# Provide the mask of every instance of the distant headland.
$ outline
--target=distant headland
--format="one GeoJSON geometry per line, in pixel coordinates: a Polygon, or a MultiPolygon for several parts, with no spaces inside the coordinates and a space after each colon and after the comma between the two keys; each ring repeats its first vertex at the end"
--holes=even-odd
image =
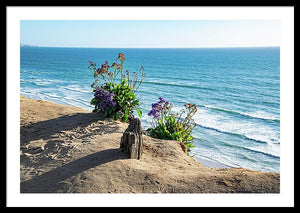
{"type": "Polygon", "coordinates": [[[40,47],[36,45],[34,45],[24,44],[20,43],[20,47],[40,47]]]}

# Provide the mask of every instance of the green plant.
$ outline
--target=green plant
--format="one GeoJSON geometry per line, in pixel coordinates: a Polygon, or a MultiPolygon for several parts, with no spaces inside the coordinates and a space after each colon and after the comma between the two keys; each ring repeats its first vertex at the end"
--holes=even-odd
{"type": "Polygon", "coordinates": [[[120,84],[116,84],[111,82],[106,82],[103,88],[112,93],[116,95],[115,96],[114,100],[116,101],[116,106],[115,106],[110,109],[108,109],[110,113],[114,119],[123,119],[123,121],[126,121],[133,113],[133,111],[134,107],[137,111],[139,116],[141,117],[141,111],[137,108],[136,107],[140,104],[138,98],[137,100],[136,95],[132,89],[127,82],[127,79],[123,79],[120,84]]]}
{"type": "Polygon", "coordinates": [[[152,108],[148,115],[154,117],[151,123],[152,127],[147,129],[149,135],[156,138],[170,140],[174,140],[182,142],[187,146],[189,150],[194,147],[193,142],[192,130],[196,127],[196,124],[192,117],[197,111],[197,105],[189,103],[184,105],[185,109],[181,110],[179,114],[170,113],[174,104],[167,102],[164,98],[160,97],[160,101],[152,104],[152,108]]]}
{"type": "Polygon", "coordinates": [[[110,66],[107,61],[99,68],[96,67],[96,63],[90,61],[89,69],[93,72],[95,79],[94,83],[91,86],[93,87],[94,97],[90,103],[95,106],[94,111],[101,113],[102,117],[109,117],[115,119],[120,119],[124,121],[128,121],[128,118],[133,117],[133,111],[136,110],[140,118],[142,115],[141,109],[138,109],[140,102],[135,93],[139,87],[142,83],[146,75],[142,66],[140,70],[141,76],[140,80],[137,73],[133,72],[131,81],[130,79],[130,75],[128,70],[126,70],[126,74],[123,73],[123,64],[125,60],[124,54],[120,53],[117,59],[120,63],[115,62],[110,66]],[[102,84],[101,81],[105,81],[102,84]],[[119,83],[116,81],[120,80],[119,83]]]}

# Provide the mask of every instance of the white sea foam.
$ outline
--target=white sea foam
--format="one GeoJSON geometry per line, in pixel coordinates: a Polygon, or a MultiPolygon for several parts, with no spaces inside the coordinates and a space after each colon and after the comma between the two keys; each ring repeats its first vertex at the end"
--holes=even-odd
{"type": "Polygon", "coordinates": [[[57,99],[63,98],[55,93],[48,93],[47,95],[53,98],[59,98],[57,99]]]}
{"type": "Polygon", "coordinates": [[[279,122],[280,118],[277,116],[260,110],[252,112],[248,112],[232,111],[228,109],[223,108],[219,108],[211,105],[202,105],[205,107],[210,109],[233,114],[238,114],[242,116],[245,116],[250,118],[254,118],[268,120],[278,120],[279,122]]]}
{"type": "Polygon", "coordinates": [[[63,89],[69,90],[77,92],[82,93],[92,94],[92,89],[89,90],[85,87],[83,87],[75,85],[70,85],[66,86],[63,86],[63,89]]]}
{"type": "Polygon", "coordinates": [[[248,112],[244,113],[246,112],[242,113],[248,116],[261,119],[272,120],[280,120],[280,117],[276,116],[266,112],[262,111],[257,111],[253,112],[249,112],[247,113],[248,112]]]}
{"type": "Polygon", "coordinates": [[[217,130],[217,131],[225,133],[231,133],[241,135],[249,139],[253,139],[253,140],[265,142],[270,144],[275,143],[279,143],[279,137],[278,133],[275,129],[271,127],[266,125],[262,126],[258,126],[257,122],[244,119],[236,119],[228,118],[223,115],[209,112],[208,110],[203,109],[199,109],[194,118],[197,123],[204,127],[217,130]]]}

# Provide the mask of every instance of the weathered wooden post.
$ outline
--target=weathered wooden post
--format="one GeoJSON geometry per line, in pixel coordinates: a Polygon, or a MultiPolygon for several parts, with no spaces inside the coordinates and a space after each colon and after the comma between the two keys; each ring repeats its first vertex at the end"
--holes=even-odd
{"type": "Polygon", "coordinates": [[[120,147],[122,151],[123,152],[128,155],[130,159],[140,159],[142,154],[143,148],[142,128],[140,119],[138,118],[133,118],[130,122],[129,126],[128,127],[123,134],[122,139],[121,137],[120,147]]]}

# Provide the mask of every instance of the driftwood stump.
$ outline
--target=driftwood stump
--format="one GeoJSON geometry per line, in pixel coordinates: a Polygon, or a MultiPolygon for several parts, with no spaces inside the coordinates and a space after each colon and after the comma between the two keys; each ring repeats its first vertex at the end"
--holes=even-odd
{"type": "Polygon", "coordinates": [[[128,155],[129,159],[140,159],[142,154],[143,148],[142,128],[140,119],[138,118],[133,118],[130,122],[129,126],[128,127],[123,134],[122,139],[121,137],[120,147],[122,151],[123,152],[128,155]]]}

